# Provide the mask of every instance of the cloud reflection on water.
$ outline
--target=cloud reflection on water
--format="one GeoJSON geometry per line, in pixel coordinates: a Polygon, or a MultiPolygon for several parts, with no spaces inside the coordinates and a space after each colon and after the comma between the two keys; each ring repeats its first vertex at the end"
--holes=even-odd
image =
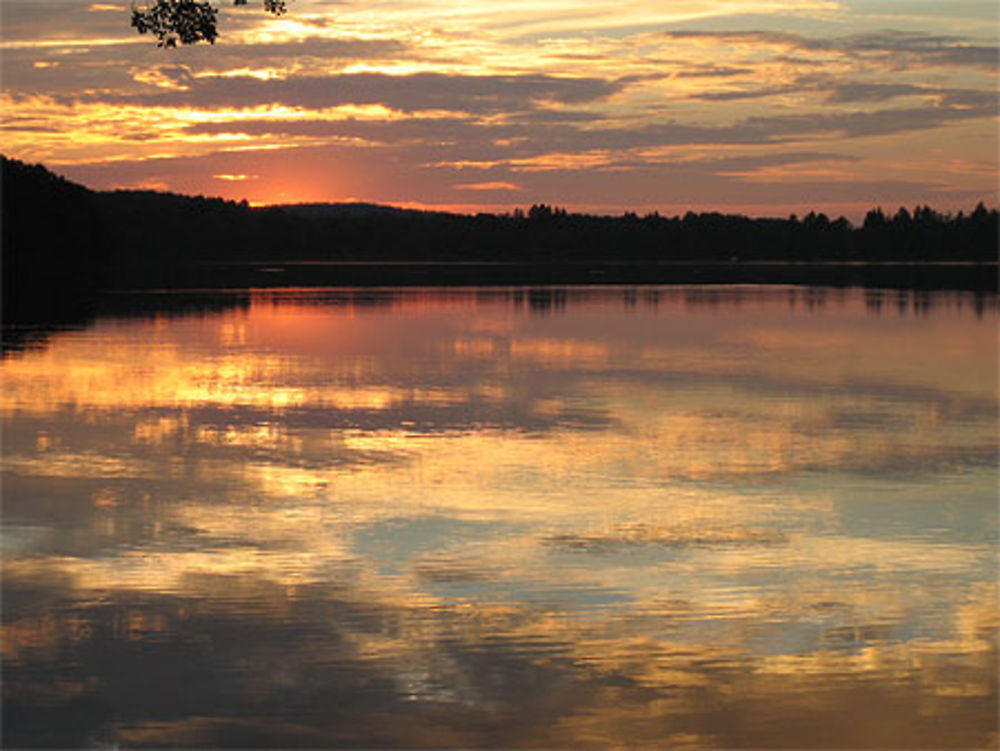
{"type": "Polygon", "coordinates": [[[927,309],[874,306],[872,293],[745,289],[650,291],[463,291],[254,293],[248,306],[199,315],[98,321],[85,331],[54,334],[44,349],[11,354],[4,361],[4,725],[10,739],[25,744],[516,746],[984,746],[996,741],[996,301],[940,294],[927,309]]]}

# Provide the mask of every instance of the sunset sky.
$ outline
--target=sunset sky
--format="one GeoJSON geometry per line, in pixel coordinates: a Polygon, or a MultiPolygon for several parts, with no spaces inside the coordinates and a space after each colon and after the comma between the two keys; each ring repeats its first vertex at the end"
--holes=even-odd
{"type": "Polygon", "coordinates": [[[259,204],[316,201],[363,201],[462,211],[505,211],[541,202],[594,212],[717,210],[773,216],[816,209],[857,218],[872,205],[928,204],[948,211],[998,201],[998,9],[993,0],[290,0],[288,14],[276,19],[264,13],[259,0],[239,9],[219,0],[219,42],[169,50],[129,28],[129,3],[121,0],[1,0],[3,154],[38,163],[94,188],[150,188],[247,200],[259,204]]]}

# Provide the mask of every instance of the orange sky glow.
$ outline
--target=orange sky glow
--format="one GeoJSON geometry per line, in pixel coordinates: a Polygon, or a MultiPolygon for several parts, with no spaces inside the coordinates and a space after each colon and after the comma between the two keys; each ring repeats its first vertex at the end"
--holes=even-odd
{"type": "Polygon", "coordinates": [[[831,0],[546,0],[459,2],[455,0],[292,0],[287,16],[272,18],[253,0],[239,9],[219,0],[219,42],[164,50],[129,27],[129,4],[120,0],[1,0],[3,154],[47,167],[96,189],[146,188],[270,203],[363,201],[433,209],[504,212],[542,202],[589,212],[719,210],[771,216],[816,209],[857,218],[869,207],[926,204],[948,211],[998,203],[998,9],[992,0],[927,1],[831,0]]]}

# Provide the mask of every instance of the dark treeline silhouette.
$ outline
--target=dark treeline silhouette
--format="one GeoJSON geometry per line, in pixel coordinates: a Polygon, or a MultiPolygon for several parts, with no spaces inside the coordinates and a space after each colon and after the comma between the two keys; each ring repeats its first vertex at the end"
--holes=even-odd
{"type": "MultiPolygon", "coordinates": [[[[576,214],[542,204],[506,215],[482,214],[472,216],[367,205],[316,204],[255,208],[239,202],[145,191],[94,192],[35,166],[3,158],[3,306],[6,320],[45,320],[94,290],[143,287],[272,286],[278,284],[423,283],[724,282],[825,282],[791,269],[790,264],[895,263],[996,263],[998,239],[998,211],[980,205],[968,214],[941,214],[926,206],[884,214],[879,208],[869,212],[861,226],[820,214],[774,219],[692,212],[680,217],[627,214],[617,217],[576,214]],[[346,263],[335,275],[315,264],[346,263]],[[368,271],[344,269],[374,263],[368,271]]],[[[922,278],[896,268],[879,271],[868,268],[831,277],[832,283],[878,286],[922,286],[922,278]]],[[[936,269],[930,285],[954,286],[996,289],[996,267],[990,264],[951,282],[936,269]]]]}
{"type": "Polygon", "coordinates": [[[87,305],[86,293],[107,285],[112,264],[111,240],[98,203],[98,194],[54,175],[41,166],[30,166],[4,158],[2,165],[2,279],[4,322],[13,317],[35,321],[62,320],[73,315],[74,309],[87,305]]]}
{"type": "Polygon", "coordinates": [[[620,261],[796,261],[996,261],[998,213],[981,205],[969,214],[943,215],[924,205],[911,212],[904,207],[888,218],[878,209],[871,211],[858,229],[843,217],[832,220],[822,213],[784,219],[754,218],[711,212],[668,218],[655,213],[641,217],[631,212],[618,217],[576,214],[542,204],[506,215],[482,214],[472,216],[371,207],[307,205],[264,210],[313,220],[311,225],[296,226],[295,247],[289,247],[283,237],[266,249],[274,258],[361,259],[548,262],[585,260],[620,261]]]}

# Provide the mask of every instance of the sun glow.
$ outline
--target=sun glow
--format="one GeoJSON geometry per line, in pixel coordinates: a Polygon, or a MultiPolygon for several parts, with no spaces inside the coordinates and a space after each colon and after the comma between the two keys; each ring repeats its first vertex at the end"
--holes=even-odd
{"type": "Polygon", "coordinates": [[[759,205],[784,213],[806,194],[821,207],[922,202],[969,205],[998,195],[989,173],[996,170],[995,42],[963,16],[878,15],[854,3],[690,0],[658,6],[641,0],[540,3],[534,0],[469,5],[443,0],[371,5],[351,0],[336,5],[301,0],[280,19],[222,4],[219,44],[163,52],[127,30],[109,37],[112,2],[83,5],[68,27],[55,17],[32,28],[10,24],[1,45],[11,60],[3,97],[6,150],[14,157],[74,168],[103,187],[146,180],[210,191],[218,174],[239,174],[227,155],[257,151],[254,172],[288,174],[317,187],[310,200],[336,200],[322,174],[330,164],[349,164],[355,175],[341,190],[377,202],[437,207],[466,206],[469,195],[501,191],[543,197],[578,210],[759,205]],[[687,158],[686,153],[736,154],[750,155],[728,166],[687,158]],[[154,162],[167,156],[187,165],[184,178],[160,175],[154,162]],[[488,179],[468,180],[459,173],[469,169],[491,169],[488,179]],[[959,162],[988,166],[967,172],[952,168],[959,162]],[[573,202],[558,199],[566,184],[573,184],[573,202]],[[674,169],[681,162],[691,166],[680,179],[674,169]]]}

